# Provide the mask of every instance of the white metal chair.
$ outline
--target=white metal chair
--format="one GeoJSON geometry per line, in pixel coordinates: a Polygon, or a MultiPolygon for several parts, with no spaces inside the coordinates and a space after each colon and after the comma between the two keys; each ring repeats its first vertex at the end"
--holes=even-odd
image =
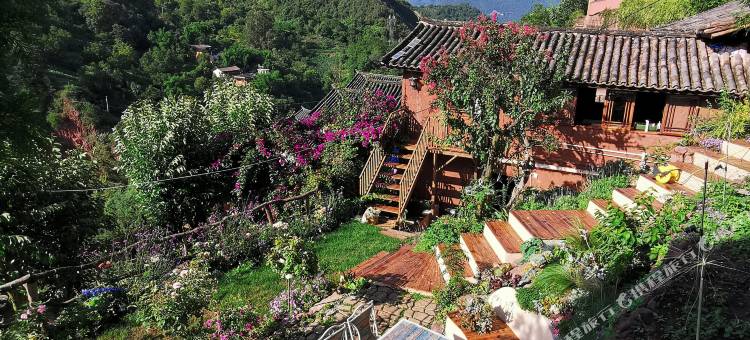
{"type": "Polygon", "coordinates": [[[350,335],[353,340],[368,340],[377,339],[379,335],[377,327],[376,315],[373,301],[369,301],[369,302],[359,305],[354,311],[352,315],[348,318],[346,323],[348,327],[350,335]]]}
{"type": "Polygon", "coordinates": [[[351,340],[349,333],[348,326],[345,322],[341,324],[335,325],[328,328],[318,340],[351,340]]]}

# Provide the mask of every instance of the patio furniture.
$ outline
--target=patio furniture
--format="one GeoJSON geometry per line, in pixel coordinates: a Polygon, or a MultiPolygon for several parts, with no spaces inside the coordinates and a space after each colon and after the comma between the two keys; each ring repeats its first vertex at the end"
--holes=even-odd
{"type": "Polygon", "coordinates": [[[335,325],[328,328],[321,336],[318,340],[351,340],[350,333],[349,335],[348,327],[346,323],[335,325]]]}
{"type": "Polygon", "coordinates": [[[409,339],[432,340],[448,340],[448,338],[438,333],[406,319],[402,319],[387,331],[378,340],[394,340],[409,339]]]}
{"type": "Polygon", "coordinates": [[[360,305],[356,308],[351,316],[347,320],[347,325],[352,339],[357,340],[366,340],[377,339],[378,333],[375,311],[373,301],[368,302],[360,305]]]}

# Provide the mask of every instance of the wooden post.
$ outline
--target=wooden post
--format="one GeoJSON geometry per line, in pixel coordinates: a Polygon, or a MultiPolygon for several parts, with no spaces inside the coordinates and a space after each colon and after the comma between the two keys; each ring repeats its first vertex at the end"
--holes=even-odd
{"type": "Polygon", "coordinates": [[[267,207],[264,207],[264,211],[267,219],[269,223],[269,224],[273,224],[274,222],[272,214],[269,206],[265,206],[267,207]]]}
{"type": "Polygon", "coordinates": [[[436,190],[436,179],[437,173],[436,169],[437,163],[437,153],[433,153],[432,179],[431,188],[431,208],[434,216],[438,215],[437,199],[436,190]]]}
{"type": "Polygon", "coordinates": [[[26,292],[29,305],[30,305],[35,302],[34,301],[38,300],[38,293],[37,284],[34,282],[27,282],[29,283],[24,283],[23,286],[26,292]]]}

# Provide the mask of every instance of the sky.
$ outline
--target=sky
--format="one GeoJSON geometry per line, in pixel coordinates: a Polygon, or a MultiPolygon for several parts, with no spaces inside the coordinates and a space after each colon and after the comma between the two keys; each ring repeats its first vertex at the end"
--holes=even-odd
{"type": "Polygon", "coordinates": [[[545,5],[556,4],[560,0],[408,0],[411,4],[416,6],[429,5],[436,5],[453,4],[468,3],[488,14],[496,11],[502,14],[501,18],[505,21],[517,20],[521,18],[524,14],[528,12],[535,3],[540,3],[545,5]]]}

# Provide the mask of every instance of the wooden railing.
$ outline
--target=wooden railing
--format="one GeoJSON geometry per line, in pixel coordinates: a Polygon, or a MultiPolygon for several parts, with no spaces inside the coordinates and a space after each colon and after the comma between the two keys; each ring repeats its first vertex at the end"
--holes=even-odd
{"type": "Polygon", "coordinates": [[[409,199],[413,190],[414,185],[424,162],[431,142],[431,132],[435,121],[435,117],[428,117],[422,124],[423,127],[416,145],[400,183],[399,194],[399,205],[398,216],[401,217],[405,210],[409,199]]]}
{"type": "MultiPolygon", "coordinates": [[[[387,156],[380,143],[375,143],[361,174],[359,178],[359,194],[362,196],[370,193],[387,156]]],[[[394,111],[388,115],[385,122],[382,135],[386,137],[392,129],[393,121],[401,113],[394,111]]]]}

